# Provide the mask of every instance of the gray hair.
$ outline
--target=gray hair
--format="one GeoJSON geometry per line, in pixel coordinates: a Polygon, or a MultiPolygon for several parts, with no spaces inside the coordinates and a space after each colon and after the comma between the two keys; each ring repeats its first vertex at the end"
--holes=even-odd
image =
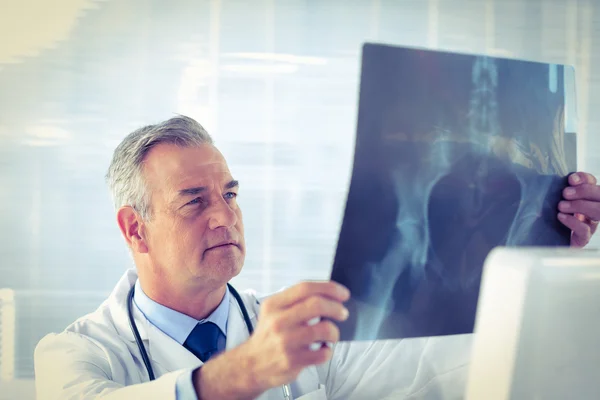
{"type": "Polygon", "coordinates": [[[187,116],[180,115],[154,125],[145,126],[134,131],[125,137],[115,150],[106,176],[106,180],[110,190],[115,209],[128,205],[138,212],[143,220],[149,220],[151,216],[150,194],[147,187],[143,173],[143,165],[147,154],[152,148],[161,143],[173,144],[182,147],[199,146],[205,144],[213,144],[212,138],[198,122],[187,116]]]}

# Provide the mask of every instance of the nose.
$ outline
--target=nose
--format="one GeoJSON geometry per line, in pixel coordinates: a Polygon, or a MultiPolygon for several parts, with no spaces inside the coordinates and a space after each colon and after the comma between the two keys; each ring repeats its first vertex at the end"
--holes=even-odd
{"type": "Polygon", "coordinates": [[[222,227],[229,228],[233,227],[237,222],[238,217],[233,208],[221,197],[211,208],[209,217],[208,221],[209,229],[214,230],[222,227]]]}

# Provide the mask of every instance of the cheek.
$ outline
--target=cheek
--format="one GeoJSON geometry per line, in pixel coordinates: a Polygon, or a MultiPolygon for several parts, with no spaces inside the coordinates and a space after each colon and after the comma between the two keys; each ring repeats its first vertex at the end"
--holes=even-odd
{"type": "Polygon", "coordinates": [[[152,238],[152,244],[156,247],[167,253],[180,253],[188,246],[190,242],[194,240],[194,232],[192,227],[173,220],[167,220],[155,225],[153,229],[154,234],[152,238]]]}
{"type": "Polygon", "coordinates": [[[206,225],[200,219],[195,221],[189,221],[189,223],[182,224],[176,228],[172,233],[172,240],[178,241],[178,248],[187,248],[188,250],[196,248],[200,248],[204,238],[205,234],[205,229],[206,225]]]}
{"type": "Polygon", "coordinates": [[[169,249],[168,252],[170,259],[179,260],[179,263],[184,264],[191,260],[195,260],[201,257],[204,248],[203,233],[197,226],[187,226],[172,232],[170,236],[164,239],[169,249]]]}

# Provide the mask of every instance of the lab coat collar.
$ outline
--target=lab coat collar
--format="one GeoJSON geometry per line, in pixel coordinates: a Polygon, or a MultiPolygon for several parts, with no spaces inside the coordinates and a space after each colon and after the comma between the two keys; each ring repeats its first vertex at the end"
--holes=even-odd
{"type": "MultiPolygon", "coordinates": [[[[248,328],[245,322],[241,308],[233,295],[229,295],[230,303],[228,322],[227,333],[226,350],[236,347],[248,339],[250,335],[248,328]]],[[[244,304],[253,327],[255,327],[257,322],[257,316],[259,304],[255,296],[251,294],[240,292],[239,294],[244,304]]]]}
{"type": "MultiPolygon", "coordinates": [[[[184,368],[194,368],[203,364],[199,359],[176,341],[148,322],[136,306],[132,307],[135,323],[153,364],[158,364],[165,373],[184,368]]],[[[114,324],[120,336],[124,338],[135,346],[135,339],[129,325],[128,312],[128,303],[127,299],[129,290],[135,283],[137,279],[137,272],[133,269],[129,269],[120,280],[111,294],[108,301],[114,324]]],[[[241,309],[232,294],[229,298],[230,303],[227,327],[226,349],[228,350],[241,344],[250,336],[245,323],[241,309]]],[[[246,293],[240,293],[248,312],[252,324],[256,326],[256,317],[259,304],[253,295],[246,293]]]]}
{"type": "MultiPolygon", "coordinates": [[[[128,293],[130,289],[135,283],[138,278],[137,271],[133,268],[127,270],[121,278],[113,290],[107,301],[109,310],[114,325],[120,337],[124,338],[130,342],[136,342],[129,325],[128,308],[128,293]]],[[[136,306],[132,307],[134,319],[142,340],[147,340],[147,321],[136,306]]]]}

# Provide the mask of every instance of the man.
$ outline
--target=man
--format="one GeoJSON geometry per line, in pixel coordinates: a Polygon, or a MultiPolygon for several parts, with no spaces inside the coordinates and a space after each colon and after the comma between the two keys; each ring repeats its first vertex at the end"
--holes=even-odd
{"type": "MultiPolygon", "coordinates": [[[[61,333],[48,335],[37,346],[35,356],[37,394],[40,399],[61,399],[122,398],[285,399],[289,390],[295,399],[329,399],[402,398],[461,397],[468,360],[469,335],[379,342],[336,343],[340,333],[330,319],[343,321],[349,315],[343,304],[349,297],[348,290],[333,282],[303,282],[262,301],[247,292],[239,296],[227,283],[242,270],[245,252],[244,231],[241,211],[236,201],[238,184],[231,175],[223,157],[213,145],[210,137],[196,121],[186,117],[176,117],[159,124],[142,128],[128,135],[115,151],[107,177],[117,211],[118,225],[133,257],[136,267],[125,274],[107,300],[93,313],[78,320],[61,333]],[[320,342],[331,342],[332,346],[311,346],[320,342]]],[[[580,247],[588,242],[600,218],[600,192],[593,177],[584,173],[571,176],[572,187],[565,190],[568,208],[562,208],[561,219],[573,232],[573,244],[580,247]]]]}

